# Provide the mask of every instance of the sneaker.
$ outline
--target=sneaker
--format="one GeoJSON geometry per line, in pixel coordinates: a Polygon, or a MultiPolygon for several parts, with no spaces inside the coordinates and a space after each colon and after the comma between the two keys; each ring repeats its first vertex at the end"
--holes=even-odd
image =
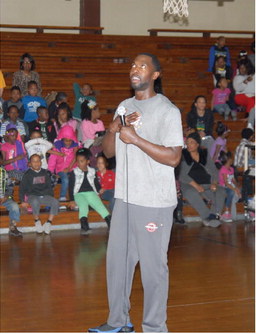
{"type": "Polygon", "coordinates": [[[40,220],[37,220],[35,223],[36,233],[40,233],[39,234],[43,233],[44,230],[40,220]]]}
{"type": "Polygon", "coordinates": [[[21,231],[18,230],[16,226],[13,227],[13,228],[9,230],[9,234],[10,236],[21,237],[23,236],[21,231]]]}
{"type": "Polygon", "coordinates": [[[106,323],[104,324],[94,328],[90,328],[89,327],[88,332],[99,333],[118,333],[122,332],[123,333],[134,332],[134,328],[132,324],[130,323],[127,324],[127,325],[119,327],[112,327],[106,323]]]}
{"type": "Polygon", "coordinates": [[[219,214],[215,214],[211,213],[208,218],[208,220],[219,220],[220,219],[220,215],[219,214]]]}
{"type": "Polygon", "coordinates": [[[90,229],[87,217],[82,217],[80,218],[81,230],[81,235],[87,235],[91,233],[91,229],[90,229]]]}
{"type": "Polygon", "coordinates": [[[203,220],[203,225],[209,227],[218,227],[222,224],[221,223],[219,219],[219,215],[217,214],[213,214],[211,213],[208,217],[207,219],[203,220]]]}
{"type": "Polygon", "coordinates": [[[209,221],[209,226],[215,228],[220,226],[221,224],[221,222],[219,220],[215,219],[209,221]]]}
{"type": "Polygon", "coordinates": [[[183,224],[185,224],[185,219],[184,221],[183,215],[181,210],[176,210],[174,213],[174,218],[173,216],[174,223],[183,224]]]}
{"type": "Polygon", "coordinates": [[[43,226],[44,232],[44,233],[49,235],[51,232],[51,223],[47,222],[46,223],[45,222],[43,226]]]}
{"type": "Polygon", "coordinates": [[[109,215],[104,218],[104,219],[107,224],[108,228],[109,229],[110,229],[111,219],[111,215],[109,215]]]}
{"type": "Polygon", "coordinates": [[[221,217],[221,221],[222,220],[225,222],[232,222],[232,215],[229,213],[225,212],[221,217]]]}
{"type": "Polygon", "coordinates": [[[59,200],[61,202],[66,202],[67,200],[67,198],[65,197],[60,197],[59,200]]]}

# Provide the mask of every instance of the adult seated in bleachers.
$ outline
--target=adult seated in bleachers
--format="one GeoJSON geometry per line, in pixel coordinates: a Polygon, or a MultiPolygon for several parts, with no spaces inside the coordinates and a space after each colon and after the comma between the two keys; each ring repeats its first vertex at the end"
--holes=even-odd
{"type": "Polygon", "coordinates": [[[221,56],[225,57],[227,66],[231,66],[231,60],[229,50],[227,46],[225,46],[226,42],[226,40],[224,36],[219,36],[216,41],[215,45],[213,45],[210,49],[209,54],[208,67],[208,71],[211,72],[212,72],[216,59],[220,56],[221,56]]]}
{"type": "Polygon", "coordinates": [[[203,222],[204,226],[218,227],[220,224],[219,218],[223,209],[225,198],[225,190],[218,185],[218,172],[207,150],[200,147],[201,141],[200,135],[196,132],[195,132],[188,135],[186,142],[187,148],[183,150],[182,160],[181,162],[179,178],[182,192],[184,197],[193,208],[197,211],[203,222]],[[211,208],[208,207],[204,200],[211,201],[211,208]]]}
{"type": "Polygon", "coordinates": [[[37,112],[38,118],[29,124],[29,131],[30,135],[35,130],[39,130],[42,134],[42,136],[44,139],[53,143],[57,136],[55,128],[53,123],[49,118],[49,114],[47,108],[42,106],[37,107],[37,112]]]}
{"type": "Polygon", "coordinates": [[[3,111],[4,113],[3,118],[6,119],[8,118],[7,111],[8,113],[8,108],[13,105],[17,107],[19,112],[19,118],[23,119],[24,118],[24,114],[25,112],[21,98],[21,92],[19,87],[17,86],[13,86],[10,91],[10,99],[3,102],[3,111]]]}
{"type": "Polygon", "coordinates": [[[16,105],[12,105],[8,107],[7,114],[7,119],[3,121],[0,131],[0,137],[2,138],[2,142],[6,141],[5,140],[5,137],[7,126],[13,125],[18,131],[18,139],[23,141],[24,143],[28,134],[28,127],[26,123],[21,119],[19,117],[19,111],[16,105]]]}
{"type": "Polygon", "coordinates": [[[34,81],[37,83],[38,89],[38,95],[41,96],[42,91],[40,79],[39,74],[35,71],[35,61],[33,57],[28,53],[25,53],[21,56],[20,61],[20,70],[14,73],[13,75],[12,86],[17,86],[20,88],[22,97],[28,94],[28,84],[30,81],[34,81]]]}
{"type": "Polygon", "coordinates": [[[46,102],[42,97],[38,95],[38,86],[37,82],[33,81],[28,82],[28,95],[27,95],[22,98],[22,102],[24,107],[25,112],[24,115],[24,120],[27,124],[37,119],[38,115],[37,114],[37,108],[40,106],[48,107],[46,102]]]}
{"type": "Polygon", "coordinates": [[[210,150],[214,140],[212,136],[213,130],[214,118],[213,113],[210,108],[206,108],[207,102],[206,97],[202,95],[197,95],[193,103],[190,111],[187,115],[187,120],[186,118],[187,126],[191,129],[192,129],[196,130],[199,134],[201,138],[202,142],[202,146],[206,147],[209,151],[210,150]]]}
{"type": "MultiPolygon", "coordinates": [[[[245,158],[245,149],[246,145],[255,145],[255,139],[254,135],[255,135],[254,131],[250,128],[244,128],[241,132],[241,136],[242,138],[238,146],[236,147],[234,161],[234,166],[237,168],[244,168],[245,158]]],[[[253,157],[251,148],[248,148],[248,165],[251,166],[255,166],[255,158],[253,157]]]]}
{"type": "Polygon", "coordinates": [[[55,115],[57,111],[57,109],[62,102],[68,103],[68,97],[66,93],[64,92],[58,92],[56,95],[55,99],[50,103],[48,107],[49,117],[52,121],[53,123],[55,119],[55,115]]]}
{"type": "Polygon", "coordinates": [[[239,65],[239,74],[234,77],[233,82],[233,86],[235,90],[236,95],[235,96],[235,100],[236,104],[245,108],[247,113],[249,114],[252,109],[254,108],[255,104],[255,80],[254,69],[250,62],[248,61],[242,60],[239,65]]]}
{"type": "Polygon", "coordinates": [[[79,123],[78,120],[73,119],[73,118],[70,106],[67,103],[63,102],[57,107],[57,110],[55,114],[55,118],[54,125],[57,135],[58,135],[61,128],[67,125],[71,126],[76,133],[76,135],[79,127],[79,123]]]}
{"type": "Polygon", "coordinates": [[[80,120],[81,118],[81,107],[82,103],[86,100],[88,101],[92,101],[96,102],[96,100],[94,92],[92,86],[88,83],[83,84],[81,87],[80,87],[78,83],[73,83],[73,88],[75,96],[75,103],[73,111],[73,117],[74,117],[80,120]]]}

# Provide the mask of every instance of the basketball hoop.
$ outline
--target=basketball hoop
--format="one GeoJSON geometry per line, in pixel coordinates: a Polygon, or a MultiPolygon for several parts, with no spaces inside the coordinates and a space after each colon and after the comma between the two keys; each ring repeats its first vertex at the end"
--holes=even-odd
{"type": "Polygon", "coordinates": [[[171,15],[176,15],[180,17],[184,16],[187,17],[188,17],[189,13],[188,12],[188,0],[164,0],[163,7],[163,12],[166,13],[168,12],[171,15]]]}

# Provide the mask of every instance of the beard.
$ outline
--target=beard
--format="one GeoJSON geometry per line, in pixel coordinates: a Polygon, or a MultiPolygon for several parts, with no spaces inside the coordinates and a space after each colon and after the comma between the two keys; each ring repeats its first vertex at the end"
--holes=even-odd
{"type": "Polygon", "coordinates": [[[149,86],[149,83],[147,82],[140,82],[138,83],[131,83],[131,87],[136,91],[142,91],[146,90],[149,86]]]}

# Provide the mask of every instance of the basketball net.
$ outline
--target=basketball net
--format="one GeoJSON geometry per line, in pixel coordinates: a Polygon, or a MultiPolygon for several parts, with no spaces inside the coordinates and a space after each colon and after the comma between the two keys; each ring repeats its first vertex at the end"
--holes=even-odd
{"type": "Polygon", "coordinates": [[[188,17],[189,13],[188,12],[188,0],[164,0],[163,7],[163,12],[166,13],[168,12],[171,15],[176,15],[180,17],[184,16],[187,17],[188,17]]]}

